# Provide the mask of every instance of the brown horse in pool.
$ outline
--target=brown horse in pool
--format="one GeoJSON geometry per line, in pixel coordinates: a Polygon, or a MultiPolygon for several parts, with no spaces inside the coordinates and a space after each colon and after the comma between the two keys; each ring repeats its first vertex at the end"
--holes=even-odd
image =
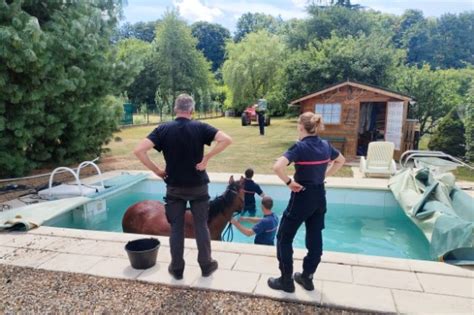
{"type": "MultiPolygon", "coordinates": [[[[125,213],[122,222],[123,231],[127,233],[132,233],[158,235],[169,236],[172,228],[166,218],[165,211],[165,207],[162,202],[154,200],[145,200],[137,203],[129,207],[125,213]]],[[[221,195],[210,201],[208,224],[211,238],[213,240],[221,240],[221,236],[222,232],[231,219],[234,212],[239,212],[243,209],[244,203],[244,180],[243,176],[239,181],[234,181],[233,176],[231,176],[225,192],[221,195]]],[[[186,211],[185,218],[185,238],[195,238],[193,220],[191,211],[186,211]]]]}

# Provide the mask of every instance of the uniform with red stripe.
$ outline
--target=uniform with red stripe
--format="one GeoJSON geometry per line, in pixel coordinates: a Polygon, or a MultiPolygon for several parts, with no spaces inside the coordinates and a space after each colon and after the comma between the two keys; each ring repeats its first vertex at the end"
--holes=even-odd
{"type": "Polygon", "coordinates": [[[316,136],[308,136],[299,141],[290,148],[284,155],[288,159],[290,163],[294,162],[296,171],[294,176],[294,180],[303,186],[310,185],[320,185],[324,183],[326,169],[329,162],[337,158],[341,154],[326,141],[315,135],[316,136]]]}

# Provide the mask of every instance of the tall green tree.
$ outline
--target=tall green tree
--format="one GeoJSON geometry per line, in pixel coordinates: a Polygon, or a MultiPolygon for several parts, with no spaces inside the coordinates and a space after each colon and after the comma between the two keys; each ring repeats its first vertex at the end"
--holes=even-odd
{"type": "Polygon", "coordinates": [[[407,52],[407,57],[406,62],[410,65],[416,65],[421,66],[425,63],[435,66],[434,59],[437,53],[436,50],[437,50],[435,40],[435,21],[431,20],[427,20],[422,23],[418,24],[409,30],[405,35],[403,39],[403,44],[407,52]]]}
{"type": "Polygon", "coordinates": [[[357,4],[352,4],[350,0],[330,0],[331,5],[344,7],[352,9],[360,9],[361,7],[361,5],[357,4]]]}
{"type": "Polygon", "coordinates": [[[331,37],[333,33],[338,36],[342,37],[351,36],[357,36],[361,34],[369,35],[374,27],[373,21],[369,15],[363,11],[353,10],[344,6],[338,6],[322,7],[313,4],[309,6],[307,10],[310,17],[306,21],[306,31],[309,35],[308,37],[309,41],[327,39],[331,37]]]}
{"type": "Polygon", "coordinates": [[[133,80],[128,63],[118,57],[117,48],[112,46],[110,40],[121,10],[120,1],[98,0],[93,2],[77,1],[73,2],[59,1],[0,1],[0,108],[0,176],[23,175],[33,168],[59,163],[63,164],[74,163],[100,155],[102,145],[109,140],[117,125],[121,110],[109,95],[118,93],[133,80]]]}
{"type": "Polygon", "coordinates": [[[262,13],[252,13],[248,12],[240,16],[237,22],[236,29],[234,37],[234,41],[237,42],[241,41],[247,34],[261,30],[265,30],[269,32],[274,34],[278,32],[279,28],[283,23],[283,21],[280,17],[276,18],[270,15],[262,13]]]}
{"type": "Polygon", "coordinates": [[[394,79],[394,71],[401,62],[404,56],[402,52],[391,47],[389,38],[375,35],[363,36],[356,38],[349,36],[344,38],[334,35],[330,39],[314,43],[306,50],[299,51],[290,55],[285,65],[285,92],[289,100],[295,99],[329,85],[349,79],[382,86],[388,86],[394,79]]]}
{"type": "Polygon", "coordinates": [[[425,22],[425,19],[422,11],[418,10],[414,10],[410,9],[405,11],[401,17],[396,28],[396,32],[393,37],[393,41],[396,47],[400,48],[404,47],[405,43],[405,38],[410,30],[425,22]]]}
{"type": "Polygon", "coordinates": [[[144,67],[127,89],[127,95],[130,100],[133,104],[137,106],[141,106],[141,104],[147,104],[149,109],[155,108],[155,96],[157,88],[159,84],[159,78],[157,72],[157,67],[155,58],[152,52],[148,55],[147,55],[144,61],[144,67]]]}
{"type": "Polygon", "coordinates": [[[123,39],[134,38],[147,42],[152,42],[155,37],[155,33],[156,27],[159,21],[155,21],[143,22],[138,22],[133,24],[129,23],[124,24],[118,28],[114,37],[114,41],[118,41],[123,39]]]}
{"type": "Polygon", "coordinates": [[[428,64],[419,69],[415,67],[402,67],[398,69],[396,75],[397,79],[393,86],[394,89],[407,94],[413,97],[416,102],[409,107],[409,116],[419,120],[420,124],[420,134],[432,133],[434,128],[441,118],[445,116],[452,109],[462,103],[462,96],[458,94],[460,81],[455,80],[444,72],[439,70],[435,71],[430,68],[428,64]]]}
{"type": "Polygon", "coordinates": [[[433,18],[425,18],[422,12],[417,10],[407,10],[401,17],[393,39],[396,46],[407,50],[407,63],[410,65],[416,65],[420,68],[424,63],[428,63],[435,68],[463,68],[474,63],[474,42],[471,35],[474,31],[474,12],[463,12],[458,15],[454,14],[446,14],[437,19],[433,18]]]}
{"type": "Polygon", "coordinates": [[[154,54],[153,56],[156,67],[158,82],[159,97],[156,99],[161,99],[168,104],[169,102],[168,98],[175,99],[179,93],[184,92],[196,95],[201,91],[206,91],[211,87],[212,81],[212,74],[209,70],[211,66],[204,56],[201,51],[197,50],[197,40],[192,36],[190,27],[182,20],[181,20],[177,11],[169,11],[165,13],[162,21],[158,24],[154,44],[154,54]]]}
{"type": "Polygon", "coordinates": [[[128,63],[132,70],[133,71],[128,74],[135,79],[127,88],[127,95],[130,101],[137,106],[138,106],[144,103],[154,108],[154,97],[157,84],[155,67],[152,61],[152,44],[135,38],[123,39],[117,43],[118,51],[118,58],[124,62],[128,63]]]}
{"type": "Polygon", "coordinates": [[[436,33],[433,40],[435,41],[435,55],[433,58],[433,65],[443,68],[464,68],[469,64],[474,65],[474,11],[460,13],[459,15],[451,14],[442,15],[438,20],[436,26],[436,33]]]}
{"type": "Polygon", "coordinates": [[[117,60],[120,62],[127,63],[130,68],[130,76],[134,78],[144,69],[145,64],[145,60],[151,55],[152,49],[151,44],[141,40],[133,38],[121,40],[117,44],[117,60]]]}
{"type": "Polygon", "coordinates": [[[271,90],[278,79],[278,74],[284,60],[285,46],[277,36],[263,30],[256,33],[249,33],[240,43],[228,43],[227,48],[228,59],[225,62],[223,68],[224,83],[228,86],[232,93],[232,103],[234,108],[241,110],[258,99],[266,96],[271,90]]]}
{"type": "Polygon", "coordinates": [[[192,35],[198,40],[197,48],[202,51],[207,60],[211,61],[212,65],[212,71],[216,71],[224,63],[225,47],[226,41],[231,38],[229,30],[222,26],[218,24],[213,24],[206,22],[195,22],[191,27],[192,31],[192,35]]]}

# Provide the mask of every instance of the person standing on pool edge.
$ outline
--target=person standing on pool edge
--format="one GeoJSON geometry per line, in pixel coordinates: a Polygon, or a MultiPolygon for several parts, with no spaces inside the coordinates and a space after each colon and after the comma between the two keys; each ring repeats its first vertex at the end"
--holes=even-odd
{"type": "Polygon", "coordinates": [[[218,267],[217,261],[213,260],[211,256],[211,247],[209,230],[207,224],[209,209],[209,200],[208,187],[209,179],[205,170],[210,159],[221,152],[232,143],[232,139],[226,134],[207,124],[192,119],[195,104],[192,97],[186,94],[181,94],[175,99],[174,109],[176,116],[175,120],[160,125],[136,146],[134,153],[143,164],[166,182],[166,201],[165,210],[167,219],[171,226],[170,242],[171,262],[168,268],[169,273],[176,279],[182,279],[185,265],[183,257],[184,247],[184,218],[187,204],[189,200],[194,223],[196,241],[198,249],[198,260],[203,276],[210,276],[218,267]],[[153,148],[163,152],[166,163],[166,170],[162,169],[149,158],[148,153],[153,148]],[[217,144],[204,156],[204,145],[210,145],[214,140],[217,144]]]}
{"type": "Polygon", "coordinates": [[[268,279],[268,284],[270,288],[287,292],[294,292],[295,288],[293,280],[293,240],[297,231],[304,221],[306,228],[306,247],[309,251],[303,261],[303,273],[294,273],[294,280],[308,291],[314,290],[313,275],[321,261],[322,251],[322,231],[324,227],[324,220],[326,209],[326,202],[324,182],[326,176],[330,176],[336,173],[344,164],[345,158],[326,141],[319,138],[317,132],[323,129],[322,116],[308,112],[299,116],[297,126],[299,141],[295,144],[274,163],[273,170],[278,176],[291,189],[291,196],[287,207],[282,216],[277,235],[277,255],[281,277],[268,279]],[[286,173],[286,168],[291,163],[295,163],[295,170],[294,181],[286,173]]]}

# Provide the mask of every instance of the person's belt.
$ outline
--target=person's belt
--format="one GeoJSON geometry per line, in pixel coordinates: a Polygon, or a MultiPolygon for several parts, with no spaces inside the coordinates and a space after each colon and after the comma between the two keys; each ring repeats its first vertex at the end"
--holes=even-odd
{"type": "Polygon", "coordinates": [[[324,183],[320,184],[311,184],[299,183],[306,188],[324,188],[325,184],[324,183]]]}
{"type": "Polygon", "coordinates": [[[325,159],[327,160],[322,160],[304,161],[300,161],[293,163],[296,165],[318,165],[325,164],[330,162],[330,159],[325,159]]]}

